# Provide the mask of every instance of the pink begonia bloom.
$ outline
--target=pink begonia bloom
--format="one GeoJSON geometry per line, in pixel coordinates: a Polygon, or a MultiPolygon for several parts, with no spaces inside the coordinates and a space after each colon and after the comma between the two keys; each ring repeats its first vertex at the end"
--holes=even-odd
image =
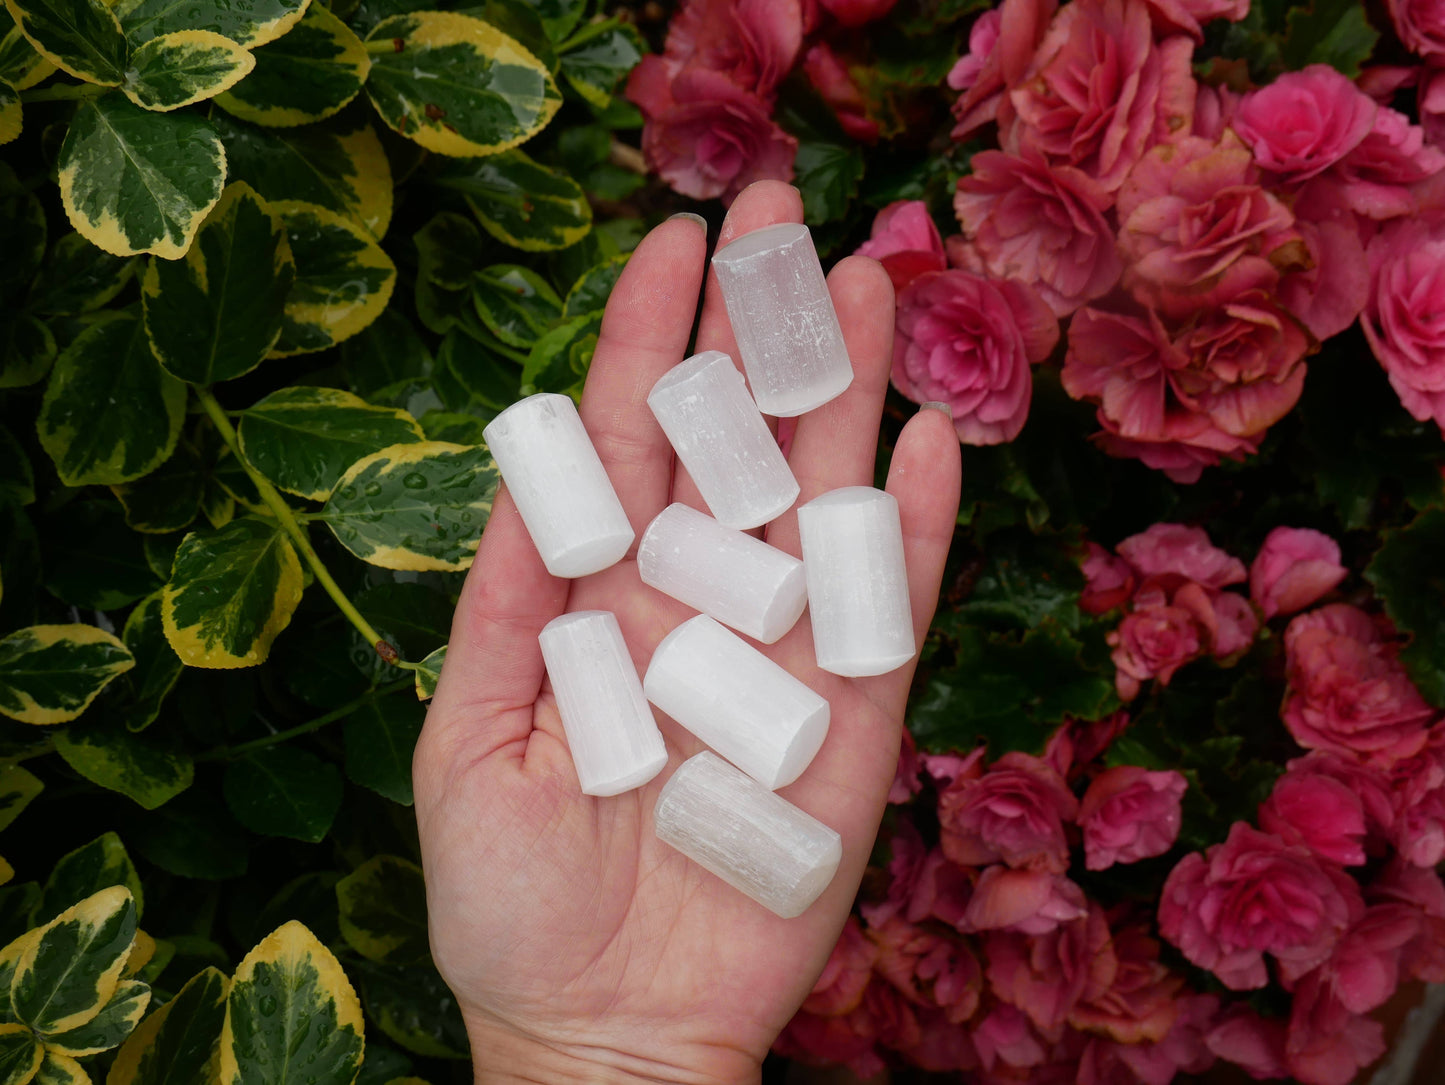
{"type": "Polygon", "coordinates": [[[1037,293],[1025,284],[1006,281],[996,282],[967,271],[950,270],[925,274],[911,282],[898,297],[892,373],[893,386],[914,402],[942,401],[951,407],[954,425],[962,444],[985,445],[1010,441],[1020,432],[1027,417],[1032,391],[1031,366],[1046,359],[1058,341],[1058,320],[1037,293]]]}
{"type": "Polygon", "coordinates": [[[1364,906],[1357,883],[1338,867],[1320,861],[1305,848],[1291,845],[1237,821],[1225,842],[1185,857],[1171,872],[1164,886],[1159,909],[1160,932],[1193,963],[1214,972],[1224,985],[1236,991],[1264,987],[1268,980],[1264,959],[1266,951],[1277,960],[1285,986],[1328,958],[1341,934],[1363,914],[1364,906]]]}
{"type": "Polygon", "coordinates": [[[1417,85],[1419,78],[1419,67],[1414,65],[1389,65],[1380,64],[1364,66],[1355,80],[1358,87],[1379,104],[1386,105],[1393,100],[1398,92],[1417,85]]]}
{"type": "Polygon", "coordinates": [[[1396,800],[1390,775],[1378,768],[1361,762],[1352,757],[1329,751],[1317,750],[1287,763],[1287,771],[1292,774],[1326,776],[1345,785],[1360,803],[1365,825],[1365,850],[1367,855],[1380,855],[1386,851],[1394,829],[1396,800]]]}
{"type": "Polygon", "coordinates": [[[1118,966],[1111,947],[1110,929],[1101,907],[1094,903],[1087,916],[1062,925],[1045,935],[1033,936],[1007,932],[991,932],[984,941],[988,982],[995,996],[1023,1011],[1043,1037],[1056,1040],[1080,999],[1090,1000],[1101,996],[1114,981],[1118,966]]]}
{"type": "Polygon", "coordinates": [[[1289,1071],[1285,1055],[1286,1023],[1283,1019],[1261,1017],[1245,1003],[1235,1003],[1225,1010],[1206,1036],[1206,1043],[1210,1051],[1219,1058],[1238,1066],[1256,1080],[1267,1080],[1288,1077],[1289,1071]]]}
{"type": "Polygon", "coordinates": [[[917,1007],[916,1012],[921,1034],[918,1042],[904,1053],[910,1064],[935,1073],[944,1073],[976,1070],[980,1062],[969,1031],[964,1025],[951,1022],[944,1011],[927,1007],[917,1007]]]}
{"type": "Polygon", "coordinates": [[[1273,529],[1265,539],[1250,568],[1250,596],[1268,619],[1279,614],[1292,614],[1313,604],[1339,584],[1348,573],[1340,561],[1341,553],[1338,543],[1323,533],[1311,529],[1280,526],[1273,529]]]}
{"type": "Polygon", "coordinates": [[[1085,994],[1069,1015],[1069,1022],[1074,1028],[1107,1036],[1122,1044],[1135,1044],[1160,1041],[1169,1033],[1178,1015],[1179,1008],[1174,996],[1183,985],[1183,977],[1173,974],[1158,960],[1160,945],[1142,924],[1132,922],[1115,929],[1107,955],[1101,952],[1100,959],[1106,966],[1112,960],[1112,975],[1102,988],[1085,994]]]}
{"type": "Polygon", "coordinates": [[[904,729],[901,736],[899,758],[894,780],[890,788],[887,798],[888,803],[896,805],[906,803],[921,790],[922,785],[919,776],[922,766],[915,740],[908,730],[904,729]]]}
{"type": "Polygon", "coordinates": [[[838,1015],[850,1012],[860,1004],[878,956],[877,945],[865,937],[856,917],[849,916],[824,968],[807,999],[801,1004],[804,1011],[822,1015],[838,1015]]]}
{"type": "Polygon", "coordinates": [[[1373,129],[1334,169],[1346,201],[1356,213],[1379,220],[1413,214],[1418,210],[1412,187],[1445,169],[1445,153],[1426,143],[1424,129],[1411,123],[1406,115],[1382,105],[1376,114],[1373,129]]]}
{"type": "Polygon", "coordinates": [[[1305,769],[1289,771],[1277,780],[1270,796],[1258,809],[1259,828],[1277,836],[1286,843],[1302,845],[1321,858],[1345,866],[1362,865],[1366,860],[1364,845],[1367,829],[1366,819],[1362,803],[1349,786],[1337,779],[1305,769]]]}
{"type": "Polygon", "coordinates": [[[998,861],[1017,867],[1061,873],[1068,868],[1069,857],[1064,825],[1073,821],[1079,804],[1060,776],[1041,759],[1021,752],[1010,752],[999,759],[977,780],[956,781],[939,795],[938,810],[943,852],[957,863],[978,866],[998,861]]]}
{"type": "Polygon", "coordinates": [[[1330,174],[1307,183],[1294,202],[1295,226],[1306,252],[1305,266],[1296,265],[1286,271],[1275,290],[1279,299],[1291,314],[1321,342],[1342,332],[1356,321],[1368,300],[1370,278],[1360,221],[1345,198],[1341,184],[1330,174]]]}
{"type": "Polygon", "coordinates": [[[1115,250],[1113,232],[1103,215],[1113,201],[1109,193],[1085,173],[1071,166],[1050,166],[1038,151],[1026,147],[1018,156],[989,150],[973,156],[971,173],[959,179],[953,206],[983,269],[995,278],[1016,280],[1032,284],[1058,317],[1066,316],[1085,303],[1106,294],[1118,280],[1123,267],[1115,250]]]}
{"type": "Polygon", "coordinates": [[[1021,1011],[1006,1003],[1000,1003],[974,1027],[972,1036],[982,1066],[987,1070],[992,1070],[998,1061],[1010,1067],[1029,1067],[1044,1062],[1046,1054],[1038,1036],[1033,1031],[1026,1016],[1021,1011]]]}
{"type": "Polygon", "coordinates": [[[857,27],[884,17],[898,1],[896,0],[819,0],[817,1],[845,27],[857,27]]]}
{"type": "Polygon", "coordinates": [[[1070,783],[1087,769],[1095,759],[1102,755],[1119,735],[1128,728],[1130,721],[1128,713],[1121,710],[1099,720],[1083,721],[1069,718],[1056,730],[1047,743],[1043,757],[1050,766],[1070,783]]]}
{"type": "Polygon", "coordinates": [[[1150,771],[1138,766],[1118,766],[1104,770],[1093,780],[1081,801],[1077,821],[1082,830],[1087,870],[1103,870],[1117,863],[1130,863],[1164,854],[1173,846],[1181,826],[1181,800],[1187,788],[1187,780],[1176,771],[1150,771]]]}
{"type": "Polygon", "coordinates": [[[1275,182],[1288,184],[1307,180],[1345,158],[1373,130],[1378,105],[1335,68],[1317,63],[1299,71],[1286,72],[1266,86],[1245,95],[1239,104],[1232,127],[1252,150],[1258,164],[1275,182]]]}
{"type": "Polygon", "coordinates": [[[1209,1069],[1216,1059],[1205,1043],[1205,1038],[1218,1013],[1218,998],[1212,995],[1185,995],[1178,999],[1179,1010],[1173,1026],[1163,1040],[1159,1042],[1117,1046],[1118,1058],[1132,1069],[1139,1080],[1147,1085],[1171,1085],[1178,1073],[1199,1074],[1209,1069]]]}
{"type": "Polygon", "coordinates": [[[1170,591],[1191,581],[1207,588],[1218,589],[1244,582],[1248,575],[1243,562],[1212,544],[1206,532],[1198,527],[1172,523],[1155,523],[1144,531],[1124,539],[1116,548],[1117,552],[1140,576],[1170,591]]]}
{"type": "Polygon", "coordinates": [[[807,1064],[819,1065],[846,1064],[859,1079],[868,1079],[884,1071],[887,1067],[877,1049],[873,1028],[866,1014],[859,1009],[851,1014],[833,1017],[810,1014],[801,1010],[791,1019],[774,1042],[772,1050],[779,1055],[807,1064]]]}
{"type": "Polygon", "coordinates": [[[1367,248],[1372,281],[1361,324],[1372,349],[1406,410],[1419,421],[1433,420],[1445,433],[1445,217],[1427,221],[1411,218],[1389,222],[1367,248]]]}
{"type": "Polygon", "coordinates": [[[1396,30],[1401,40],[1409,50],[1426,57],[1445,57],[1445,4],[1438,0],[1387,0],[1387,6],[1396,30]]]}
{"type": "Polygon", "coordinates": [[[1060,924],[1086,916],[1088,910],[1083,891],[1063,875],[1031,870],[1013,870],[1001,865],[985,868],[976,885],[965,914],[964,930],[971,931],[1009,930],[1032,935],[1047,934],[1060,924]]]}
{"type": "Polygon", "coordinates": [[[1194,115],[1190,131],[1192,136],[1217,144],[1224,138],[1232,123],[1241,95],[1225,86],[1212,86],[1201,83],[1197,89],[1194,115]]]}
{"type": "Polygon", "coordinates": [[[1127,604],[1136,584],[1136,578],[1129,563],[1096,543],[1088,542],[1087,555],[1081,566],[1087,583],[1079,599],[1080,608],[1091,615],[1099,615],[1127,604]]]}
{"type": "Polygon", "coordinates": [[[1248,14],[1250,0],[1147,0],[1156,29],[1161,35],[1173,32],[1187,33],[1197,41],[1202,40],[1202,24],[1221,18],[1234,22],[1240,21],[1248,14]]]}
{"type": "Polygon", "coordinates": [[[647,117],[641,148],[650,167],[679,193],[698,199],[720,198],[727,203],[748,184],[761,179],[791,180],[798,141],[775,124],[763,102],[716,71],[692,68],[682,71],[668,84],[659,62],[655,65],[639,64],[628,81],[628,96],[647,117]]]}
{"type": "Polygon", "coordinates": [[[986,745],[980,745],[966,755],[950,753],[921,755],[923,769],[940,789],[960,780],[967,779],[975,779],[981,776],[984,770],[984,761],[987,751],[986,745]]]}
{"type": "Polygon", "coordinates": [[[866,105],[862,94],[844,62],[826,42],[820,42],[808,49],[803,62],[803,70],[812,86],[830,107],[843,130],[850,138],[870,145],[877,141],[881,131],[878,123],[868,117],[866,105]]]}
{"type": "Polygon", "coordinates": [[[1352,1012],[1341,1003],[1317,970],[1304,977],[1296,988],[1286,1039],[1286,1058],[1290,1073],[1304,1085],[1348,1085],[1355,1081],[1357,1072],[1384,1053],[1383,1027],[1379,1022],[1352,1012]]]}
{"type": "Polygon", "coordinates": [[[1445,143],[1445,65],[1437,58],[1436,63],[1425,65],[1421,70],[1419,87],[1417,91],[1417,106],[1423,131],[1428,142],[1433,146],[1438,147],[1445,143]]]}
{"type": "Polygon", "coordinates": [[[936,1006],[944,1009],[947,1019],[953,1023],[960,1023],[972,1017],[978,1007],[983,984],[983,971],[973,953],[961,938],[942,934],[895,917],[867,933],[878,949],[876,971],[911,1002],[920,1006],[936,1006]]]}
{"type": "Polygon", "coordinates": [[[1398,983],[1402,950],[1419,935],[1421,924],[1420,910],[1405,903],[1382,903],[1369,906],[1362,917],[1341,938],[1330,958],[1319,970],[1320,979],[1348,1011],[1361,1014],[1368,1013],[1385,1003],[1395,992],[1398,983]]]}
{"type": "Polygon", "coordinates": [[[1387,642],[1369,616],[1348,604],[1332,604],[1293,618],[1284,634],[1288,683],[1281,718],[1297,742],[1306,748],[1328,750],[1386,766],[1420,751],[1428,738],[1426,729],[1436,715],[1414,687],[1396,656],[1395,646],[1387,642]]]}
{"type": "Polygon", "coordinates": [[[1367,890],[1367,899],[1405,905],[1415,912],[1420,928],[1416,938],[1402,950],[1401,960],[1413,978],[1430,983],[1445,983],[1445,884],[1434,870],[1420,868],[1397,856],[1390,861],[1367,890]]]}
{"type": "Polygon", "coordinates": [[[1185,134],[1193,117],[1195,85],[1190,66],[1194,42],[1181,33],[1156,43],[1145,0],[1073,0],[1055,16],[1023,77],[1008,92],[999,105],[1000,141],[1005,151],[1016,152],[1032,146],[1053,164],[1077,167],[1108,191],[1116,190],[1145,151],[1154,143],[1185,134]]]}
{"type": "Polygon", "coordinates": [[[1116,668],[1116,689],[1121,700],[1127,702],[1137,696],[1144,681],[1155,680],[1167,686],[1179,667],[1203,655],[1205,650],[1200,628],[1193,611],[1182,607],[1163,605],[1133,610],[1127,614],[1117,629],[1106,635],[1112,649],[1111,658],[1116,668]]]}
{"type": "Polygon", "coordinates": [[[770,104],[775,90],[793,66],[804,38],[800,0],[687,0],[669,22],[664,54],[656,59],[670,80],[687,67],[719,72],[741,89],[748,91],[770,104]]]}
{"type": "Polygon", "coordinates": [[[962,141],[979,128],[996,120],[1005,90],[1022,78],[1058,7],[1057,0],[1004,0],[997,8],[979,16],[970,31],[969,51],[950,72],[947,80],[950,88],[964,92],[952,107],[957,123],[950,136],[956,141],[962,141]]]}
{"type": "Polygon", "coordinates": [[[1391,773],[1396,814],[1394,842],[1402,858],[1420,867],[1433,868],[1445,859],[1445,733],[1439,724],[1430,730],[1426,744],[1418,753],[1395,764],[1391,773]]]}
{"type": "Polygon", "coordinates": [[[924,201],[917,200],[905,201],[894,201],[881,210],[874,219],[870,239],[859,246],[856,253],[879,260],[888,273],[896,291],[901,291],[918,276],[928,272],[946,270],[947,263],[942,239],[924,201]]]}

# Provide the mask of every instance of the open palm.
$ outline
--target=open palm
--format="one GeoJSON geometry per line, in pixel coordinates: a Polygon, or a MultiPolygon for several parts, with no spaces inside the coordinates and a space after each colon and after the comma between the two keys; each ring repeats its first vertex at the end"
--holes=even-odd
{"type": "MultiPolygon", "coordinates": [[[[820,972],[848,912],[876,833],[895,763],[911,666],[876,678],[844,679],[816,669],[807,618],[765,652],[831,702],[831,732],[810,768],[781,794],[842,834],[844,856],[834,883],[802,917],[783,921],[656,840],[651,812],[663,782],[702,745],[665,717],[660,720],[671,760],[655,781],[629,794],[601,799],[581,795],[536,638],[545,623],[563,612],[603,608],[616,614],[640,674],[661,637],[694,612],[641,583],[632,556],[600,574],[570,582],[549,576],[504,489],[499,495],[454,619],[447,662],[415,756],[414,771],[434,957],[467,1017],[478,1078],[622,1080],[629,1076],[678,1081],[755,1080],[763,1057],[820,972]]],[[[671,500],[705,508],[644,402],[654,382],[685,355],[706,266],[706,238],[695,222],[673,219],[641,243],[609,300],[580,413],[638,534],[671,500]]],[[[828,278],[855,370],[855,381],[845,394],[799,420],[789,458],[804,502],[836,487],[871,483],[892,342],[892,289],[880,266],[865,258],[848,258],[828,278]]],[[[899,499],[916,632],[920,640],[932,614],[958,503],[959,446],[945,413],[929,410],[909,422],[896,447],[886,488],[899,499]]],[[[774,222],[802,220],[800,198],[789,186],[763,181],[737,197],[719,243],[774,222]]],[[[695,348],[737,352],[720,295],[708,284],[695,348]]],[[[796,513],[790,511],[765,530],[767,542],[799,555],[796,513]]]]}

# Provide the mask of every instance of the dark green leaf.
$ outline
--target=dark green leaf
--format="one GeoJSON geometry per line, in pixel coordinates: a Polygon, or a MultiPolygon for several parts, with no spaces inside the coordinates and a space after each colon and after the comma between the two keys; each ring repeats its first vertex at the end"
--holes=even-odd
{"type": "Polygon", "coordinates": [[[368,860],[336,884],[335,895],[339,908],[341,932],[349,945],[368,960],[384,965],[403,966],[417,965],[429,960],[425,884],[421,868],[404,859],[387,855],[378,855],[368,860]]]}
{"type": "Polygon", "coordinates": [[[156,111],[168,111],[214,97],[243,79],[253,68],[255,60],[251,53],[230,39],[209,30],[189,29],[173,31],[150,39],[134,51],[123,90],[130,100],[143,108],[156,111]]]}
{"type": "Polygon", "coordinates": [[[45,885],[31,921],[35,925],[45,924],[67,909],[105,888],[119,884],[129,889],[135,901],[137,919],[143,914],[143,897],[139,875],[119,836],[113,832],[107,832],[94,840],[62,856],[56,863],[45,885]]]}
{"type": "MultiPolygon", "coordinates": [[[[38,778],[20,765],[11,764],[0,767],[0,830],[7,828],[43,789],[44,785],[38,778]]],[[[0,946],[8,941],[0,930],[0,946]]]]}
{"type": "Polygon", "coordinates": [[[421,583],[380,583],[355,594],[353,600],[363,616],[409,659],[419,659],[447,640],[452,620],[453,604],[445,595],[421,583]]]}
{"type": "Polygon", "coordinates": [[[190,979],[172,1000],[150,1014],[122,1046],[107,1078],[107,1085],[179,1085],[207,1080],[208,1071],[214,1072],[213,1058],[223,1025],[229,981],[217,968],[207,968],[190,979]]]}
{"type": "Polygon", "coordinates": [[[248,861],[246,834],[228,815],[213,789],[194,787],[158,810],[136,821],[128,836],[135,850],[151,863],[178,877],[211,880],[235,878],[246,873],[248,861]]]}
{"type": "Polygon", "coordinates": [[[1370,57],[1380,35],[1369,23],[1363,4],[1356,0],[1312,0],[1308,4],[1290,8],[1286,19],[1287,29],[1280,46],[1281,57],[1288,68],[1297,69],[1316,63],[1328,64],[1352,79],[1358,75],[1361,67],[1370,57]]]}
{"type": "Polygon", "coordinates": [[[78,314],[98,308],[112,301],[131,280],[140,265],[139,257],[117,257],[97,247],[77,232],[71,232],[58,239],[48,254],[45,265],[31,290],[28,305],[35,312],[49,314],[78,314]]]}
{"type": "Polygon", "coordinates": [[[483,248],[481,235],[472,221],[461,215],[443,211],[433,217],[412,235],[418,257],[418,273],[423,279],[449,290],[470,289],[473,274],[481,269],[480,255],[483,248]]]}
{"type": "Polygon", "coordinates": [[[146,561],[141,538],[126,526],[119,506],[113,501],[74,501],[42,521],[46,570],[43,584],[53,594],[72,605],[110,611],[135,601],[154,591],[160,583],[146,561]]]}
{"type": "Polygon", "coordinates": [[[550,285],[540,275],[528,268],[512,264],[497,264],[476,272],[472,279],[472,297],[478,316],[489,331],[504,343],[527,349],[558,320],[562,313],[562,302],[550,285]]]}
{"type": "Polygon", "coordinates": [[[139,731],[150,725],[159,713],[160,708],[185,667],[165,637],[162,615],[162,602],[160,592],[141,601],[128,617],[121,637],[136,661],[136,665],[125,677],[122,684],[124,695],[117,711],[131,731],[139,731]]]}
{"type": "Polygon", "coordinates": [[[366,1045],[365,1062],[354,1085],[394,1085],[397,1079],[405,1078],[412,1067],[412,1062],[408,1057],[393,1049],[368,1041],[366,1045]]]}
{"type": "Polygon", "coordinates": [[[56,750],[70,767],[93,783],[126,796],[147,810],[155,810],[191,786],[194,778],[194,764],[189,756],[149,736],[131,733],[120,719],[107,712],[76,722],[55,735],[56,750]]]}
{"type": "Polygon", "coordinates": [[[540,392],[564,393],[578,399],[589,368],[601,324],[601,314],[595,312],[567,320],[540,338],[532,348],[521,374],[520,395],[525,396],[540,392]]]}
{"type": "Polygon", "coordinates": [[[545,29],[554,42],[560,43],[569,36],[585,13],[587,6],[587,0],[527,0],[535,9],[545,29]]]}
{"type": "Polygon", "coordinates": [[[57,347],[53,335],[45,324],[29,313],[0,308],[0,388],[21,387],[32,385],[45,377],[55,359],[57,347]]]}
{"type": "MultiPolygon", "coordinates": [[[[0,162],[0,249],[10,254],[0,269],[0,291],[26,285],[39,266],[45,252],[48,230],[43,206],[37,196],[23,187],[8,166],[0,162]]],[[[0,23],[7,16],[0,5],[0,23]]],[[[0,68],[0,81],[9,82],[0,68]]]]}
{"type": "Polygon", "coordinates": [[[1410,639],[1400,656],[1420,692],[1435,706],[1445,706],[1445,570],[1440,560],[1445,550],[1445,510],[1430,508],[1402,529],[1384,532],[1383,543],[1364,574],[1375,588],[1392,622],[1410,639]]]}
{"type": "Polygon", "coordinates": [[[425,718],[425,708],[407,691],[369,702],[348,717],[343,726],[346,773],[351,780],[401,805],[412,806],[413,800],[411,769],[413,752],[425,718]]]}
{"type": "Polygon", "coordinates": [[[30,41],[46,58],[69,74],[87,82],[115,86],[123,82],[126,74],[128,46],[116,16],[101,0],[7,0],[11,16],[30,41]]]}
{"type": "Polygon", "coordinates": [[[223,786],[227,804],[239,822],[252,831],[262,835],[283,837],[316,843],[324,838],[340,808],[343,791],[342,776],[335,766],[293,746],[272,746],[254,752],[227,766],[223,786]]]}
{"type": "Polygon", "coordinates": [[[569,290],[564,302],[563,315],[566,319],[602,311],[630,256],[622,255],[608,260],[593,267],[581,275],[569,290]]]}
{"type": "Polygon", "coordinates": [[[243,46],[256,47],[276,39],[288,32],[301,17],[306,6],[306,0],[202,0],[187,4],[171,0],[117,0],[115,10],[127,37],[135,45],[172,31],[198,29],[213,31],[243,46]]]}
{"type": "Polygon", "coordinates": [[[426,414],[419,420],[427,440],[467,445],[480,445],[485,443],[484,431],[487,419],[476,415],[434,410],[426,414]]]}
{"type": "Polygon", "coordinates": [[[314,122],[336,114],[359,93],[371,65],[364,46],[354,33],[323,4],[312,2],[299,23],[278,40],[255,51],[255,69],[245,79],[218,98],[217,104],[240,118],[262,126],[289,127],[314,122]]]}
{"type": "Polygon", "coordinates": [[[454,996],[432,966],[392,967],[367,962],[354,969],[359,976],[368,1016],[392,1041],[420,1056],[462,1059],[468,1057],[469,1047],[465,1026],[454,996]]]}
{"type": "Polygon", "coordinates": [[[620,83],[638,62],[646,49],[638,32],[632,27],[611,19],[588,26],[570,40],[561,56],[560,68],[563,75],[577,92],[590,104],[600,109],[608,106],[620,83]]]}
{"type": "MultiPolygon", "coordinates": [[[[205,466],[194,449],[183,441],[165,463],[135,482],[114,486],[112,490],[124,509],[126,524],[134,530],[149,534],[164,534],[182,530],[192,523],[199,512],[207,480],[205,466]]],[[[168,563],[164,575],[169,576],[168,563]]]]}
{"type": "Polygon", "coordinates": [[[537,163],[518,149],[482,158],[450,163],[436,178],[438,183],[462,193],[482,226],[503,243],[528,251],[557,250],[572,245],[586,235],[592,224],[592,211],[581,188],[571,177],[537,163]]]}
{"type": "Polygon", "coordinates": [[[805,223],[816,225],[842,218],[857,192],[864,167],[863,154],[857,145],[807,140],[799,142],[795,165],[795,184],[803,195],[805,223]]]}
{"type": "Polygon", "coordinates": [[[0,475],[0,494],[21,505],[32,504],[35,499],[35,480],[33,467],[23,447],[7,427],[0,425],[0,464],[5,464],[5,473],[0,475]]]}
{"type": "Polygon", "coordinates": [[[392,308],[387,308],[378,319],[360,333],[343,343],[339,349],[345,375],[355,393],[365,397],[379,389],[402,380],[427,377],[431,372],[432,360],[429,350],[416,331],[411,321],[392,308]]]}
{"type": "Polygon", "coordinates": [[[117,638],[93,626],[76,624],[31,626],[0,639],[0,713],[24,723],[44,725],[66,722],[79,716],[106,685],[134,664],[129,652],[117,638]]]}

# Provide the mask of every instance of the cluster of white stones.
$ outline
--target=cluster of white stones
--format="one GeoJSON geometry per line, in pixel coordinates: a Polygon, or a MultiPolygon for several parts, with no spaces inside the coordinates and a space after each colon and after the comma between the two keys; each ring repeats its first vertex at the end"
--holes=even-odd
{"type": "MultiPolygon", "coordinates": [[[[614,614],[607,611],[570,612],[549,623],[540,634],[541,647],[583,794],[609,797],[640,787],[664,769],[668,754],[648,701],[711,748],[682,763],[663,787],[653,811],[657,837],[781,917],[799,916],[831,882],[842,855],[840,835],[773,792],[799,779],[827,738],[829,702],[743,638],[771,645],[789,632],[808,608],[816,663],[822,670],[849,677],[883,674],[907,663],[915,650],[898,506],[892,495],[870,487],[847,487],[824,494],[797,508],[802,561],[749,534],[791,509],[801,491],[763,416],[796,416],[836,398],[852,381],[851,364],[811,236],[801,224],[781,224],[748,233],[712,258],[752,393],[729,355],[709,350],[684,361],[658,380],[647,401],[712,516],[682,504],[669,505],[647,525],[636,553],[641,581],[701,613],[677,626],[656,646],[641,682],[614,614]]],[[[599,572],[625,557],[635,535],[570,397],[540,393],[510,406],[486,426],[485,439],[549,573],[574,578],[599,572]]]]}

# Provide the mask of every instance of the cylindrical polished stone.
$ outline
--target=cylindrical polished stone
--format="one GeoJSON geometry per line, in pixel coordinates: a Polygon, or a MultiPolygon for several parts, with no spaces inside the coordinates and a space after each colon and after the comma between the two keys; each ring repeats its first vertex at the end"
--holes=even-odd
{"type": "Polygon", "coordinates": [[[828,702],[776,663],[704,614],[682,623],[659,643],[649,664],[643,683],[646,698],[702,741],[771,790],[793,782],[809,764],[826,736],[829,720],[828,702]]]}
{"type": "Polygon", "coordinates": [[[667,762],[667,752],[614,614],[606,611],[581,611],[563,615],[546,624],[538,638],[583,794],[609,797],[635,788],[651,780],[667,762]]]}
{"type": "Polygon", "coordinates": [[[550,574],[574,579],[610,567],[626,554],[635,534],[570,397],[540,392],[506,408],[484,428],[483,436],[525,524],[550,574]]]}
{"type": "Polygon", "coordinates": [[[715,519],[685,505],[676,502],[660,512],[642,534],[637,553],[637,569],[644,583],[763,643],[773,643],[791,629],[807,605],[806,586],[802,562],[744,532],[724,526],[715,519]]]}
{"type": "Polygon", "coordinates": [[[799,488],[776,441],[748,391],[743,377],[727,354],[708,350],[683,361],[659,379],[648,396],[648,404],[715,518],[729,527],[745,529],[761,526],[784,513],[798,496],[799,488]]]}
{"type": "Polygon", "coordinates": [[[654,810],[656,836],[730,885],[783,918],[792,918],[803,913],[831,882],[841,858],[841,835],[708,751],[703,751],[682,764],[663,787],[654,810]]]}
{"type": "Polygon", "coordinates": [[[831,491],[799,507],[798,517],[817,666],[840,676],[878,675],[895,669],[913,658],[915,645],[898,505],[892,494],[861,485],[831,491]]]}
{"type": "Polygon", "coordinates": [[[821,405],[839,395],[851,383],[853,372],[834,306],[808,229],[801,224],[783,223],[746,233],[717,252],[712,260],[756,405],[765,415],[796,416],[821,405]]]}

